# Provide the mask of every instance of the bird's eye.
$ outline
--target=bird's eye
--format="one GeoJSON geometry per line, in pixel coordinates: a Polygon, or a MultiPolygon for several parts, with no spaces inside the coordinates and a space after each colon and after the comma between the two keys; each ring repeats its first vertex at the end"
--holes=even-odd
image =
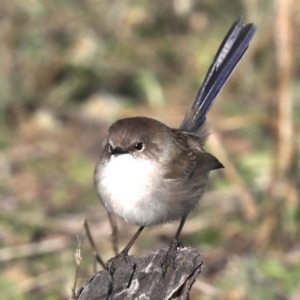
{"type": "Polygon", "coordinates": [[[135,149],[139,151],[142,151],[144,148],[144,143],[140,142],[136,144],[135,145],[135,149]]]}
{"type": "Polygon", "coordinates": [[[112,153],[113,149],[112,145],[110,143],[109,145],[109,152],[112,153]]]}

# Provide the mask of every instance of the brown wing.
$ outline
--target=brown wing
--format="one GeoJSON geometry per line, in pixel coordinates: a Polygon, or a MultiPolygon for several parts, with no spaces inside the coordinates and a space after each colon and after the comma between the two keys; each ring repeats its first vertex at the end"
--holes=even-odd
{"type": "Polygon", "coordinates": [[[215,169],[222,168],[223,166],[214,156],[204,151],[202,147],[203,141],[198,137],[194,135],[174,130],[174,140],[175,146],[172,150],[169,158],[168,165],[171,164],[172,168],[168,170],[167,169],[164,177],[168,179],[187,178],[202,176],[202,175],[206,176],[208,172],[215,169]]]}

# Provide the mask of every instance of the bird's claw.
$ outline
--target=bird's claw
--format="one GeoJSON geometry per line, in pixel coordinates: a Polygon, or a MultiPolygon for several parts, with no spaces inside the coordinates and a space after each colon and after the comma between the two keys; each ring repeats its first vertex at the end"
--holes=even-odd
{"type": "Polygon", "coordinates": [[[123,260],[127,263],[128,254],[128,250],[126,249],[124,249],[118,254],[114,257],[108,260],[106,264],[106,269],[110,272],[108,273],[113,274],[117,267],[120,263],[121,260],[123,260]]]}
{"type": "Polygon", "coordinates": [[[177,249],[182,247],[184,246],[180,243],[175,239],[174,239],[170,245],[169,249],[168,249],[164,258],[164,260],[161,265],[163,275],[165,274],[167,270],[171,264],[174,269],[176,268],[175,263],[175,261],[177,253],[177,249]]]}

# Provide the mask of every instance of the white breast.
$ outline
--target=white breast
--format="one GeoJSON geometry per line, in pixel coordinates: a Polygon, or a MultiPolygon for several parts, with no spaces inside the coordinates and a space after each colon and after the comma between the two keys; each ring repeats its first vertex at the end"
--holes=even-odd
{"type": "Polygon", "coordinates": [[[153,204],[152,197],[154,193],[153,187],[157,186],[158,182],[155,178],[159,178],[157,171],[156,165],[142,158],[136,158],[129,154],[116,155],[112,155],[109,161],[105,167],[100,168],[96,174],[98,185],[97,187],[101,200],[108,210],[120,216],[127,222],[142,226],[143,225],[150,225],[155,217],[155,211],[152,210],[153,204]]]}

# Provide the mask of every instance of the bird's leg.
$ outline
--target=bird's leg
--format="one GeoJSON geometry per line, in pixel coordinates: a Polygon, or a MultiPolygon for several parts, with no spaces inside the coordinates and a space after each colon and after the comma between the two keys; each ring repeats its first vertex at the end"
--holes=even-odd
{"type": "Polygon", "coordinates": [[[115,255],[117,255],[119,251],[118,250],[118,228],[116,220],[114,215],[108,211],[108,216],[110,224],[112,230],[111,237],[112,244],[115,255]]]}
{"type": "Polygon", "coordinates": [[[172,242],[170,246],[170,248],[174,247],[174,245],[176,246],[175,250],[176,250],[178,246],[182,247],[182,244],[178,242],[179,237],[186,220],[186,217],[188,216],[183,216],[181,220],[178,228],[173,241],[172,242]]]}
{"type": "Polygon", "coordinates": [[[175,260],[177,252],[177,248],[180,247],[182,247],[182,244],[178,242],[178,239],[184,225],[187,216],[183,216],[181,220],[174,239],[171,243],[169,248],[165,256],[164,260],[162,264],[162,270],[164,275],[169,265],[172,264],[175,269],[175,260]]]}
{"type": "Polygon", "coordinates": [[[116,267],[118,264],[119,259],[124,259],[126,260],[127,255],[128,257],[128,253],[134,243],[144,228],[144,226],[141,226],[134,235],[129,242],[121,252],[117,255],[109,260],[108,259],[107,266],[106,264],[107,269],[111,271],[116,269],[116,267]]]}
{"type": "Polygon", "coordinates": [[[145,226],[141,226],[137,231],[129,242],[125,247],[120,253],[119,255],[124,256],[122,257],[128,256],[128,253],[134,243],[142,231],[143,231],[144,227],[145,226]]]}

